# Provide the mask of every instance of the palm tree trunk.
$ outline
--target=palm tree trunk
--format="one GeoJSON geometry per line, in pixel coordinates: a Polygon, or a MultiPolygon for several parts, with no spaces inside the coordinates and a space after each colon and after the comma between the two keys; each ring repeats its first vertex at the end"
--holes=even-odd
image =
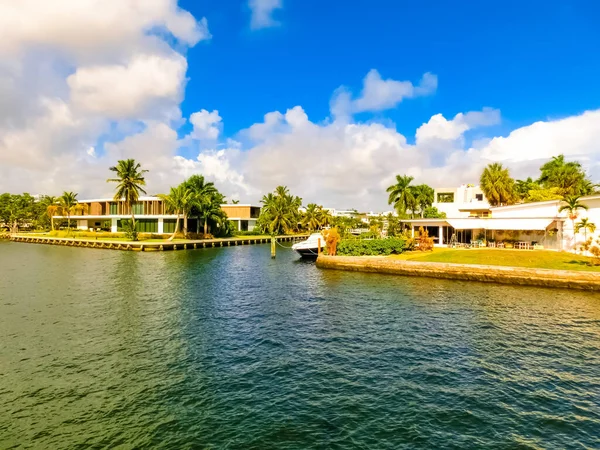
{"type": "Polygon", "coordinates": [[[175,237],[178,231],[179,225],[179,211],[177,211],[177,216],[176,223],[174,231],[172,235],[168,240],[170,241],[174,240],[175,237]]]}
{"type": "Polygon", "coordinates": [[[187,237],[188,231],[188,220],[187,215],[184,211],[184,218],[183,222],[184,232],[184,236],[187,237]]]}
{"type": "Polygon", "coordinates": [[[208,234],[208,230],[207,217],[205,217],[204,224],[204,231],[203,229],[204,233],[202,234],[206,235],[208,234]]]}
{"type": "Polygon", "coordinates": [[[54,231],[55,229],[54,227],[53,216],[50,217],[51,221],[51,230],[54,231]]]}

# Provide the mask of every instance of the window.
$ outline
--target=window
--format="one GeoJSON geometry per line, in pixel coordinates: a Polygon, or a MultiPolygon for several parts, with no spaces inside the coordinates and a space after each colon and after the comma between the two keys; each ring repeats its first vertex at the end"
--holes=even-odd
{"type": "Polygon", "coordinates": [[[175,231],[176,219],[164,219],[163,222],[163,233],[168,234],[168,233],[172,233],[175,231]]]}
{"type": "Polygon", "coordinates": [[[438,193],[438,203],[453,203],[454,201],[454,193],[438,193]]]}
{"type": "Polygon", "coordinates": [[[118,213],[118,204],[115,202],[111,202],[109,206],[109,214],[112,215],[117,215],[118,213]]]}
{"type": "Polygon", "coordinates": [[[137,202],[132,205],[133,213],[135,215],[144,215],[144,204],[141,202],[137,202]]]}
{"type": "Polygon", "coordinates": [[[476,194],[475,196],[477,201],[483,201],[483,194],[476,194]]]}

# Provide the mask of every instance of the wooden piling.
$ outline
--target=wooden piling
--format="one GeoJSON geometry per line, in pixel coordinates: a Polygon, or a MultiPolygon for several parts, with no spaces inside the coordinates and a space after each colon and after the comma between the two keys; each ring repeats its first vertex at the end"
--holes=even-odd
{"type": "Polygon", "coordinates": [[[273,235],[271,238],[271,258],[276,258],[276,239],[273,235]]]}

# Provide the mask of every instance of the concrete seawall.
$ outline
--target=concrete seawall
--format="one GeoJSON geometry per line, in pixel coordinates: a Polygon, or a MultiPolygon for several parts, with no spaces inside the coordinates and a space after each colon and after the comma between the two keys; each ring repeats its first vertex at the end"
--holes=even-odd
{"type": "Polygon", "coordinates": [[[379,257],[364,257],[330,256],[320,255],[316,263],[319,268],[328,269],[424,277],[507,284],[562,288],[596,291],[600,291],[600,273],[527,268],[486,265],[474,265],[409,261],[379,257]]]}
{"type": "MultiPolygon", "coordinates": [[[[67,246],[100,249],[139,251],[152,251],[185,250],[244,245],[265,244],[271,242],[271,238],[259,237],[240,237],[215,239],[197,240],[184,240],[174,241],[152,242],[138,241],[134,242],[110,240],[97,240],[89,238],[63,238],[39,236],[13,235],[9,239],[14,242],[67,246]]],[[[292,242],[297,240],[306,239],[309,235],[296,235],[292,236],[279,236],[276,238],[278,242],[292,242]]]]}

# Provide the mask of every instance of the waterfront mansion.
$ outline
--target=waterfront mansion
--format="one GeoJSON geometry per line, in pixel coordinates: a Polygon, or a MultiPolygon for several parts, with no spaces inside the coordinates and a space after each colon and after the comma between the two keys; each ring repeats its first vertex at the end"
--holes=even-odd
{"type": "Polygon", "coordinates": [[[457,188],[436,188],[433,206],[447,215],[444,219],[411,219],[403,221],[411,226],[413,236],[418,233],[421,227],[427,230],[437,246],[444,246],[452,243],[469,245],[475,241],[481,241],[493,245],[510,242],[512,246],[516,242],[527,248],[536,245],[547,249],[576,251],[586,238],[597,237],[600,230],[600,194],[581,197],[580,202],[588,208],[576,211],[574,216],[570,217],[567,211],[559,211],[564,202],[560,200],[524,203],[507,206],[491,207],[481,189],[474,185],[463,185],[457,188]],[[596,232],[584,231],[575,232],[574,225],[585,218],[596,225],[596,232]]]}
{"type": "MultiPolygon", "coordinates": [[[[111,198],[83,200],[79,201],[77,211],[69,217],[72,221],[76,221],[78,230],[93,230],[102,229],[114,232],[120,231],[122,219],[131,219],[132,207],[139,232],[163,234],[173,233],[176,225],[177,214],[167,214],[162,200],[157,197],[140,197],[138,201],[129,207],[123,200],[117,201],[111,198]]],[[[228,219],[234,223],[238,231],[253,231],[260,213],[260,207],[247,204],[224,204],[220,206],[227,215],[228,219]]],[[[187,220],[187,229],[191,232],[200,232],[203,227],[202,218],[190,217],[187,220]]],[[[56,220],[67,217],[56,216],[56,220]]],[[[180,215],[180,220],[183,220],[183,215],[180,215]]]]}

